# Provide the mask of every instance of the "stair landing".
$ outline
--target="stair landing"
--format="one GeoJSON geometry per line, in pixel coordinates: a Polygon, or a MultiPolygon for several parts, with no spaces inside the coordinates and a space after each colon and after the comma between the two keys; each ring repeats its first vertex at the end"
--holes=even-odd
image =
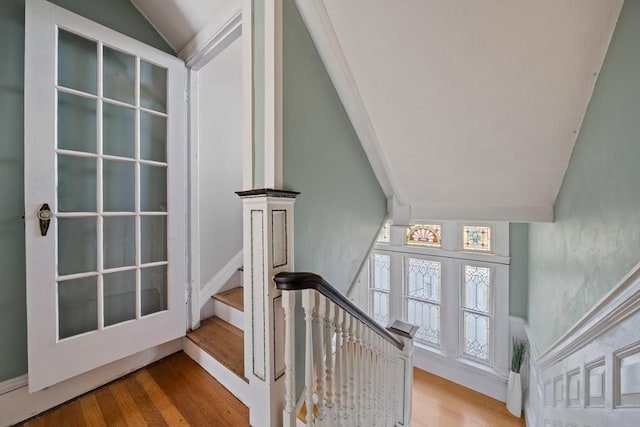
{"type": "Polygon", "coordinates": [[[212,296],[214,299],[224,303],[242,312],[244,311],[243,287],[238,287],[223,292],[212,296]]]}
{"type": "Polygon", "coordinates": [[[243,331],[215,316],[202,321],[200,328],[187,334],[187,338],[247,383],[249,382],[244,376],[244,335],[243,331]]]}

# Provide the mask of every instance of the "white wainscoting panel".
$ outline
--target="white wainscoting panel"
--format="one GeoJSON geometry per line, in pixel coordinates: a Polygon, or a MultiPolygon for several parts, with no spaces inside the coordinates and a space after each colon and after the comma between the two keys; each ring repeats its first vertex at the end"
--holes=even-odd
{"type": "MultiPolygon", "coordinates": [[[[529,377],[531,386],[526,395],[525,409],[528,427],[560,426],[565,427],[640,427],[640,263],[626,277],[566,334],[537,358],[531,358],[529,377]]],[[[537,351],[533,337],[529,334],[530,347],[537,351]]]]}

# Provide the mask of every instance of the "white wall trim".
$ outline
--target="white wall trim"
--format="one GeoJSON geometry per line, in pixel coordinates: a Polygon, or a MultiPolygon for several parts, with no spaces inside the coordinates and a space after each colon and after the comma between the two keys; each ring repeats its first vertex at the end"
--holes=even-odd
{"type": "Polygon", "coordinates": [[[313,41],[353,126],[382,189],[387,198],[396,197],[400,204],[403,200],[402,195],[394,182],[392,174],[372,123],[363,101],[357,84],[336,34],[323,1],[322,0],[314,1],[296,0],[296,4],[305,23],[308,28],[313,41]]]}
{"type": "Polygon", "coordinates": [[[624,278],[570,329],[548,349],[539,356],[537,362],[543,369],[554,364],[575,352],[601,335],[607,330],[640,309],[640,263],[638,263],[624,278]]]}
{"type": "Polygon", "coordinates": [[[25,386],[28,384],[28,374],[26,374],[1,382],[0,383],[0,396],[4,394],[25,386]]]}
{"type": "Polygon", "coordinates": [[[237,254],[233,256],[229,262],[219,270],[216,274],[205,286],[201,288],[199,294],[200,308],[215,294],[219,292],[222,287],[233,275],[239,268],[243,266],[243,250],[240,250],[237,254]]]}
{"type": "Polygon", "coordinates": [[[283,33],[282,20],[282,0],[265,1],[264,26],[264,117],[264,184],[266,188],[282,188],[283,172],[283,150],[282,139],[283,115],[282,82],[283,33]]]}
{"type": "Polygon", "coordinates": [[[191,40],[183,47],[179,50],[177,56],[184,60],[188,67],[193,67],[196,71],[217,53],[211,53],[211,48],[216,46],[220,42],[228,38],[229,33],[241,27],[241,16],[244,3],[240,0],[230,0],[213,15],[209,18],[209,22],[193,36],[191,40]],[[209,54],[209,58],[202,61],[209,54]],[[200,66],[196,66],[197,62],[200,62],[200,66]]]}
{"type": "Polygon", "coordinates": [[[29,418],[112,381],[179,351],[182,350],[183,340],[180,338],[151,348],[59,383],[38,392],[30,393],[26,385],[0,396],[0,427],[9,426],[29,418]]]}

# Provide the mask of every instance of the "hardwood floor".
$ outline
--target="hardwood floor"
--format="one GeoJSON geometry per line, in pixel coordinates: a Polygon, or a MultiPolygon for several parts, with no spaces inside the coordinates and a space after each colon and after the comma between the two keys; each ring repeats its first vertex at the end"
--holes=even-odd
{"type": "Polygon", "coordinates": [[[69,402],[21,425],[32,427],[156,426],[191,426],[195,427],[234,426],[249,426],[249,410],[243,404],[185,354],[180,352],[69,402]]]}
{"type": "Polygon", "coordinates": [[[244,336],[243,331],[215,316],[202,321],[199,329],[187,333],[187,338],[194,342],[195,344],[208,353],[234,373],[248,383],[248,381],[244,376],[244,336]]]}
{"type": "MultiPolygon", "coordinates": [[[[185,354],[180,352],[47,412],[21,425],[31,427],[132,426],[183,426],[204,427],[249,425],[249,412],[247,408],[185,354]]],[[[503,403],[420,370],[414,368],[413,409],[413,427],[518,427],[525,426],[524,420],[515,418],[506,411],[503,403]]]]}
{"type": "Polygon", "coordinates": [[[506,409],[504,403],[491,398],[421,370],[414,368],[414,378],[412,408],[412,427],[518,427],[525,426],[524,419],[519,419],[511,415],[506,409]]]}

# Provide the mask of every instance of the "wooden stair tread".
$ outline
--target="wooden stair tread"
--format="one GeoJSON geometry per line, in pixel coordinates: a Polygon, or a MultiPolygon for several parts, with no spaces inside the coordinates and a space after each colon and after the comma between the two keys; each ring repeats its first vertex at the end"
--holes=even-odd
{"type": "Polygon", "coordinates": [[[187,333],[187,337],[199,347],[205,351],[243,380],[248,383],[248,379],[244,378],[244,335],[243,331],[215,316],[202,321],[199,329],[187,333]]]}
{"type": "Polygon", "coordinates": [[[244,311],[243,287],[238,287],[213,295],[213,298],[230,306],[242,312],[244,311]]]}

